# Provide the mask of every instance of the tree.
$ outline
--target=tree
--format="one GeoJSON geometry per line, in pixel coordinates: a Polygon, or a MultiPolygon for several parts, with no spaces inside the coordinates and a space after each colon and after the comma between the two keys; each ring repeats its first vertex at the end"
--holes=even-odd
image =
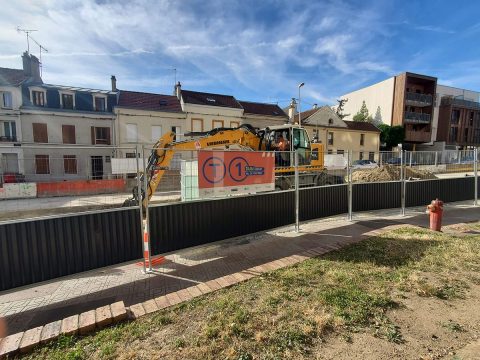
{"type": "Polygon", "coordinates": [[[374,117],[372,123],[376,126],[377,126],[383,123],[382,119],[381,110],[380,106],[378,106],[374,117]]]}
{"type": "Polygon", "coordinates": [[[405,129],[401,126],[394,126],[392,127],[385,124],[381,124],[377,126],[381,130],[380,139],[381,143],[384,144],[386,148],[390,149],[396,146],[404,141],[405,135],[405,129]]]}
{"type": "Polygon", "coordinates": [[[336,115],[341,119],[343,119],[351,114],[344,114],[343,112],[345,103],[349,100],[347,99],[339,99],[341,100],[337,100],[338,104],[336,111],[336,115]]]}
{"type": "Polygon", "coordinates": [[[364,122],[372,122],[373,120],[372,116],[370,115],[367,107],[365,102],[364,100],[360,109],[357,113],[353,118],[353,121],[364,122]]]}

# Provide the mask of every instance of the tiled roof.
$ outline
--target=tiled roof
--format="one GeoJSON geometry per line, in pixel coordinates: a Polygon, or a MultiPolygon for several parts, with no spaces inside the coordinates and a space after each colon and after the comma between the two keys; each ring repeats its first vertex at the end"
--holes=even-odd
{"type": "Polygon", "coordinates": [[[28,76],[25,75],[23,70],[19,69],[1,68],[0,66],[0,85],[9,85],[16,86],[20,84],[24,81],[28,79],[28,76]]]}
{"type": "MultiPolygon", "coordinates": [[[[315,109],[306,110],[308,111],[301,112],[301,121],[308,119],[308,117],[309,117],[315,113],[320,109],[318,108],[313,108],[315,109]]],[[[297,113],[294,117],[296,122],[298,122],[298,118],[299,116],[297,113]]]]}
{"type": "Polygon", "coordinates": [[[144,110],[150,110],[172,112],[183,112],[179,101],[176,96],[129,91],[120,90],[118,106],[121,107],[137,109],[144,110]]]}
{"type": "Polygon", "coordinates": [[[366,131],[370,131],[381,132],[380,129],[371,123],[367,122],[351,121],[345,121],[344,119],[345,124],[347,125],[348,129],[353,130],[366,131]]]}
{"type": "Polygon", "coordinates": [[[261,103],[253,102],[242,101],[238,101],[243,108],[245,113],[272,116],[287,117],[284,111],[276,104],[261,103]]]}
{"type": "Polygon", "coordinates": [[[233,96],[227,95],[216,94],[182,90],[181,92],[183,101],[186,103],[201,105],[216,106],[223,107],[236,108],[241,109],[242,107],[238,102],[233,96]]]}

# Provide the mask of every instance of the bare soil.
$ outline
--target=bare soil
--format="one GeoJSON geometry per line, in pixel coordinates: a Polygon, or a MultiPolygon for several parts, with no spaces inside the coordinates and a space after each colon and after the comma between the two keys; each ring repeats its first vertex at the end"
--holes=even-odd
{"type": "MultiPolygon", "coordinates": [[[[390,165],[385,165],[373,169],[363,170],[355,170],[352,175],[353,182],[368,182],[391,181],[400,181],[400,166],[390,165]]],[[[405,167],[406,174],[406,178],[423,179],[434,179],[438,178],[431,172],[425,170],[421,170],[410,167],[405,167]]]]}

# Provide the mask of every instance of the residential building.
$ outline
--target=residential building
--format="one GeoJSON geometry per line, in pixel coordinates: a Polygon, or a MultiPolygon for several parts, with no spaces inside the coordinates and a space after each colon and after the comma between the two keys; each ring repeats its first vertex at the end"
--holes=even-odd
{"type": "Polygon", "coordinates": [[[237,100],[234,96],[185,90],[180,89],[182,84],[178,83],[175,87],[175,93],[181,103],[182,109],[186,115],[186,132],[193,132],[195,133],[208,131],[214,128],[234,128],[244,124],[249,124],[257,128],[264,128],[268,126],[279,125],[283,124],[288,121],[288,117],[278,105],[274,104],[244,101],[237,100]]]}
{"type": "Polygon", "coordinates": [[[349,115],[344,119],[352,120],[354,115],[359,111],[364,101],[375,122],[383,123],[393,126],[403,126],[405,129],[405,142],[413,144],[430,142],[432,135],[432,124],[434,105],[434,101],[437,83],[437,78],[429,76],[405,72],[375,84],[341,96],[341,98],[349,100],[344,104],[344,113],[349,115]]]}
{"type": "MultiPolygon", "coordinates": [[[[12,100],[18,121],[16,125],[17,133],[17,141],[10,149],[20,148],[23,153],[19,157],[19,172],[24,174],[26,181],[50,181],[70,179],[98,179],[107,178],[111,174],[110,159],[112,155],[114,120],[112,109],[117,100],[116,93],[108,90],[98,90],[67,86],[44,84],[40,76],[39,61],[34,55],[23,53],[23,73],[26,78],[17,84],[12,100]]],[[[19,75],[21,70],[10,69],[19,75]]]]}
{"type": "Polygon", "coordinates": [[[400,125],[405,127],[405,146],[423,150],[438,150],[463,148],[480,145],[480,92],[462,89],[438,84],[436,77],[417,74],[406,72],[369,86],[344,95],[340,98],[348,100],[344,106],[344,113],[349,115],[345,119],[351,119],[359,111],[364,101],[375,123],[384,123],[390,125],[400,125]]]}
{"type": "MultiPolygon", "coordinates": [[[[300,113],[300,124],[306,128],[311,140],[324,144],[325,154],[345,154],[351,150],[353,156],[352,160],[358,160],[367,159],[376,160],[375,153],[378,153],[380,145],[380,130],[372,124],[367,122],[363,122],[345,121],[339,118],[335,111],[328,106],[318,107],[300,113]]],[[[299,118],[299,113],[294,116],[294,122],[298,124],[299,118]]]]}
{"type": "Polygon", "coordinates": [[[132,153],[137,144],[142,144],[149,148],[156,143],[162,135],[169,131],[173,131],[181,136],[186,128],[186,115],[182,110],[180,103],[176,96],[119,90],[119,95],[118,104],[115,106],[114,113],[116,117],[115,123],[116,133],[115,131],[116,142],[119,147],[117,153],[118,157],[132,156],[132,153]]]}

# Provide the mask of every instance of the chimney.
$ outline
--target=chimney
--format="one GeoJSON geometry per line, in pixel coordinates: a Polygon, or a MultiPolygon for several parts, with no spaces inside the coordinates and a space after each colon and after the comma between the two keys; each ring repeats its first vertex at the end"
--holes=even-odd
{"type": "Polygon", "coordinates": [[[180,81],[178,81],[174,88],[174,94],[178,99],[179,101],[181,98],[181,85],[180,81]]]}
{"type": "Polygon", "coordinates": [[[296,102],[295,98],[292,98],[291,102],[288,109],[288,116],[289,118],[291,123],[294,123],[294,117],[296,113],[296,102]]]}
{"type": "Polygon", "coordinates": [[[112,92],[113,92],[117,91],[116,80],[116,79],[115,75],[111,75],[111,84],[112,92]]]}
{"type": "Polygon", "coordinates": [[[23,67],[24,75],[26,76],[30,76],[32,75],[31,68],[31,62],[30,55],[25,51],[22,56],[23,63],[23,67]]]}
{"type": "Polygon", "coordinates": [[[315,103],[314,105],[313,103],[313,109],[317,109],[318,107],[319,106],[315,103]]]}
{"type": "Polygon", "coordinates": [[[36,56],[32,55],[30,55],[31,69],[31,76],[37,81],[41,81],[40,70],[40,65],[39,60],[36,56]]]}

